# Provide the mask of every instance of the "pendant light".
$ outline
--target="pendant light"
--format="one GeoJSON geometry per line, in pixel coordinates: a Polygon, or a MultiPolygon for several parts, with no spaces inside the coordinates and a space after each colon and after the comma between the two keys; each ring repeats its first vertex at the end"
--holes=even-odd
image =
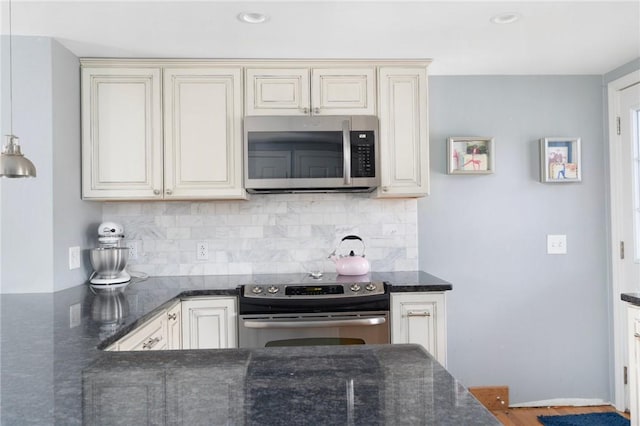
{"type": "Polygon", "coordinates": [[[31,161],[23,156],[19,143],[19,138],[13,134],[13,105],[12,56],[12,42],[11,21],[12,17],[11,10],[11,0],[8,1],[9,9],[9,88],[10,118],[9,122],[10,126],[10,134],[5,136],[6,140],[0,155],[0,177],[14,178],[31,177],[36,177],[36,168],[31,161]]]}

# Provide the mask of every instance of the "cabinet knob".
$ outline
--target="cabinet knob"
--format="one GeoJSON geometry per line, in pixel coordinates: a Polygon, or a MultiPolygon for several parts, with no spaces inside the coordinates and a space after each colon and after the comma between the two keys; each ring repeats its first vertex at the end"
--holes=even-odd
{"type": "Polygon", "coordinates": [[[634,333],[635,338],[640,338],[640,333],[634,333]]]}
{"type": "Polygon", "coordinates": [[[319,114],[320,113],[320,109],[319,107],[315,107],[313,110],[314,115],[315,114],[319,114]]]}
{"type": "Polygon", "coordinates": [[[160,195],[161,193],[161,191],[157,189],[156,189],[153,191],[154,195],[160,195]]]}
{"type": "Polygon", "coordinates": [[[168,189],[164,192],[168,195],[171,195],[172,194],[172,190],[170,189],[168,189]]]}
{"type": "Polygon", "coordinates": [[[383,192],[388,192],[388,187],[384,186],[382,189],[383,192]]]}
{"type": "Polygon", "coordinates": [[[308,114],[309,112],[309,108],[305,107],[303,109],[302,107],[302,111],[304,114],[308,114]]]}

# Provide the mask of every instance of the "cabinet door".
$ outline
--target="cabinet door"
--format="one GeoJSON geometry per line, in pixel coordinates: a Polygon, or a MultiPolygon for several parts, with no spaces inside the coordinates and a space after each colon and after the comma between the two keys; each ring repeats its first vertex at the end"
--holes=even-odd
{"type": "Polygon", "coordinates": [[[241,68],[214,68],[182,69],[164,69],[164,117],[165,139],[164,164],[165,175],[164,194],[165,199],[204,199],[219,198],[242,199],[246,198],[246,193],[242,186],[242,103],[241,68]]]}
{"type": "Polygon", "coordinates": [[[162,143],[160,80],[160,68],[82,68],[82,186],[84,199],[152,199],[161,197],[162,183],[162,143]]]}
{"type": "Polygon", "coordinates": [[[132,362],[129,366],[121,368],[90,367],[82,371],[82,395],[83,425],[165,425],[166,406],[165,372],[155,368],[144,368],[135,366],[132,362]]]}
{"type": "Polygon", "coordinates": [[[631,426],[640,426],[640,308],[629,305],[628,310],[628,320],[629,340],[628,344],[629,362],[628,372],[629,378],[629,390],[631,426]]]}
{"type": "Polygon", "coordinates": [[[237,348],[237,314],[235,297],[224,297],[222,298],[196,298],[182,301],[183,323],[183,349],[228,348],[237,348]]]}
{"type": "Polygon", "coordinates": [[[179,301],[174,307],[170,308],[167,312],[167,349],[173,350],[182,348],[182,332],[181,309],[181,304],[179,301]]]}
{"type": "Polygon", "coordinates": [[[445,296],[441,293],[409,293],[399,294],[393,293],[391,297],[391,343],[407,343],[420,344],[444,366],[446,362],[445,296]]]}
{"type": "Polygon", "coordinates": [[[123,351],[154,350],[162,350],[167,349],[167,330],[166,311],[163,310],[162,312],[133,331],[124,337],[119,341],[118,350],[123,351]]]}
{"type": "Polygon", "coordinates": [[[274,69],[246,68],[245,97],[245,115],[309,115],[310,109],[309,68],[274,69]]]}
{"type": "Polygon", "coordinates": [[[381,67],[379,71],[379,92],[378,96],[380,125],[379,137],[380,147],[381,184],[377,192],[377,197],[417,197],[427,195],[429,190],[429,158],[427,96],[427,83],[426,68],[422,67],[409,68],[381,67]]]}
{"type": "Polygon", "coordinates": [[[375,71],[373,67],[365,67],[363,68],[313,68],[311,74],[311,111],[313,115],[376,115],[375,100],[375,71]]]}

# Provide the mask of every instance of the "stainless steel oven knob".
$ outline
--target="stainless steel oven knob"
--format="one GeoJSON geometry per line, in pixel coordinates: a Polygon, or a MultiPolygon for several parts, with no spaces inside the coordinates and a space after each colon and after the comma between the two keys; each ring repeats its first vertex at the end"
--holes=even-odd
{"type": "Polygon", "coordinates": [[[273,294],[277,293],[279,290],[279,288],[274,286],[271,286],[267,288],[268,293],[273,294]]]}
{"type": "Polygon", "coordinates": [[[259,286],[254,286],[251,291],[255,294],[259,294],[263,293],[263,288],[259,286]]]}
{"type": "Polygon", "coordinates": [[[366,285],[365,288],[368,291],[372,291],[376,290],[376,285],[374,283],[370,283],[366,285]]]}
{"type": "Polygon", "coordinates": [[[353,284],[351,284],[350,288],[352,292],[357,292],[361,290],[361,286],[359,284],[355,283],[353,284]]]}

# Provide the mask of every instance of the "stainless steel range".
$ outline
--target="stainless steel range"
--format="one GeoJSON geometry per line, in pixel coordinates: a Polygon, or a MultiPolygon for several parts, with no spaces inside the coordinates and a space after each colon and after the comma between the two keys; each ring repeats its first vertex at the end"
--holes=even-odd
{"type": "Polygon", "coordinates": [[[289,346],[351,344],[377,344],[390,343],[389,324],[389,292],[384,282],[356,282],[326,283],[314,284],[286,284],[252,285],[243,286],[239,300],[239,343],[241,348],[249,348],[275,346],[289,346]]]}

